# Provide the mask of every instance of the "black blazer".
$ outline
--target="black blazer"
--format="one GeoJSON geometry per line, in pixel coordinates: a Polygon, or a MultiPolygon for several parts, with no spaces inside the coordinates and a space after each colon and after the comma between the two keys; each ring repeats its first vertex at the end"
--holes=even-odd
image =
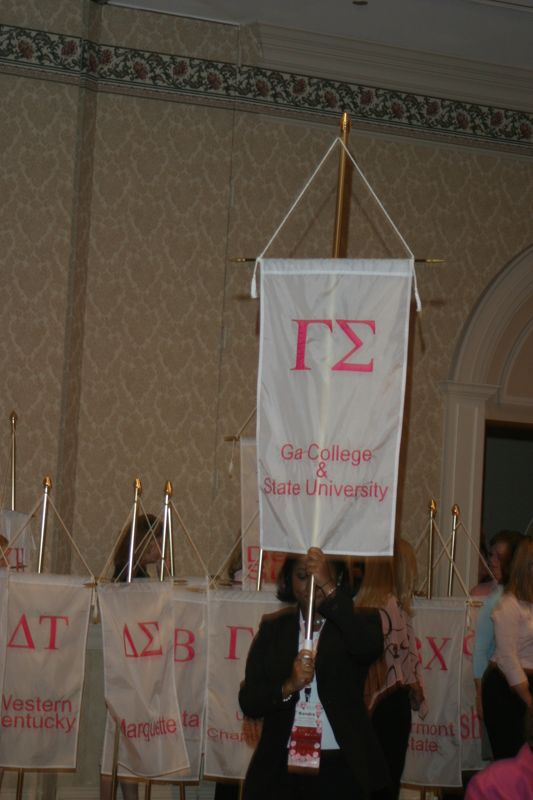
{"type": "MultiPolygon", "coordinates": [[[[319,641],[315,662],[318,694],[341,750],[352,772],[354,780],[354,794],[362,798],[370,797],[371,792],[389,784],[387,767],[364,705],[363,690],[369,665],[383,653],[383,636],[378,611],[362,609],[354,610],[351,595],[341,587],[323,602],[319,610],[326,619],[319,641]]],[[[298,652],[299,632],[299,610],[293,606],[263,617],[259,630],[252,644],[247,660],[245,678],[239,694],[240,706],[245,716],[264,719],[262,733],[248,770],[244,790],[244,800],[271,800],[279,796],[279,778],[286,770],[288,741],[294,718],[297,695],[287,702],[282,701],[282,684],[291,674],[293,661],[298,652]]]]}

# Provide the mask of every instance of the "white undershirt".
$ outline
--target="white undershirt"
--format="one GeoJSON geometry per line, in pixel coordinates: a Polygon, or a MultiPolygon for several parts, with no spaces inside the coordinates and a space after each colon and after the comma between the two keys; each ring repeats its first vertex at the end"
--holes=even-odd
{"type": "MultiPolygon", "coordinates": [[[[316,704],[320,706],[321,712],[320,716],[322,724],[322,729],[321,750],[327,750],[340,749],[327,716],[320,701],[317,688],[316,674],[315,672],[312,682],[304,689],[300,691],[300,701],[304,700],[312,704],[316,704]]],[[[298,651],[304,649],[305,635],[305,621],[300,613],[300,630],[298,651]]],[[[322,628],[318,631],[313,631],[313,653],[316,655],[319,640],[322,628]]]]}

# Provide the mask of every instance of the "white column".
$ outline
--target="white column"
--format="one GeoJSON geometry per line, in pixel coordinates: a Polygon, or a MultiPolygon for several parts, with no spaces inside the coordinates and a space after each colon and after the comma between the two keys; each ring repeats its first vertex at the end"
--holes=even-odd
{"type": "MultiPolygon", "coordinates": [[[[440,385],[445,398],[444,440],[440,498],[438,502],[437,524],[444,538],[448,538],[451,532],[452,520],[451,510],[454,504],[458,504],[461,512],[460,520],[475,541],[479,541],[481,518],[485,439],[486,404],[497,394],[499,386],[466,384],[449,381],[440,385]]],[[[478,556],[461,528],[457,534],[456,551],[456,565],[468,588],[477,583],[478,556]]],[[[447,592],[448,560],[442,558],[434,578],[434,596],[444,596],[447,592]]],[[[454,578],[453,594],[462,595],[462,590],[456,578],[454,578]]],[[[441,545],[435,540],[435,558],[440,551],[441,545]]]]}

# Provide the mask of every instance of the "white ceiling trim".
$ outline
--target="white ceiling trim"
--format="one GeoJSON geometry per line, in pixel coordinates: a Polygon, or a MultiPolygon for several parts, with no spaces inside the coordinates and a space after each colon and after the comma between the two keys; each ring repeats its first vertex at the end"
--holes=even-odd
{"type": "Polygon", "coordinates": [[[267,68],[402,91],[531,112],[533,111],[533,71],[422,52],[261,24],[253,24],[253,29],[261,50],[260,66],[267,68]]]}

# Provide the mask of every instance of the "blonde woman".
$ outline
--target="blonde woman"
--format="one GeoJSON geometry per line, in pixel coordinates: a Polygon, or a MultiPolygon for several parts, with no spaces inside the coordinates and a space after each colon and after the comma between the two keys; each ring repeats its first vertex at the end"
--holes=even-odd
{"type": "Polygon", "coordinates": [[[373,725],[388,765],[393,787],[390,797],[395,799],[399,797],[401,776],[404,767],[411,724],[411,709],[417,710],[421,716],[425,716],[426,710],[421,674],[421,666],[417,655],[416,644],[412,623],[412,611],[411,604],[416,578],[416,557],[412,548],[404,539],[396,543],[394,556],[367,559],[362,585],[356,598],[356,606],[366,608],[380,608],[384,640],[384,655],[370,668],[365,694],[373,725]]]}

